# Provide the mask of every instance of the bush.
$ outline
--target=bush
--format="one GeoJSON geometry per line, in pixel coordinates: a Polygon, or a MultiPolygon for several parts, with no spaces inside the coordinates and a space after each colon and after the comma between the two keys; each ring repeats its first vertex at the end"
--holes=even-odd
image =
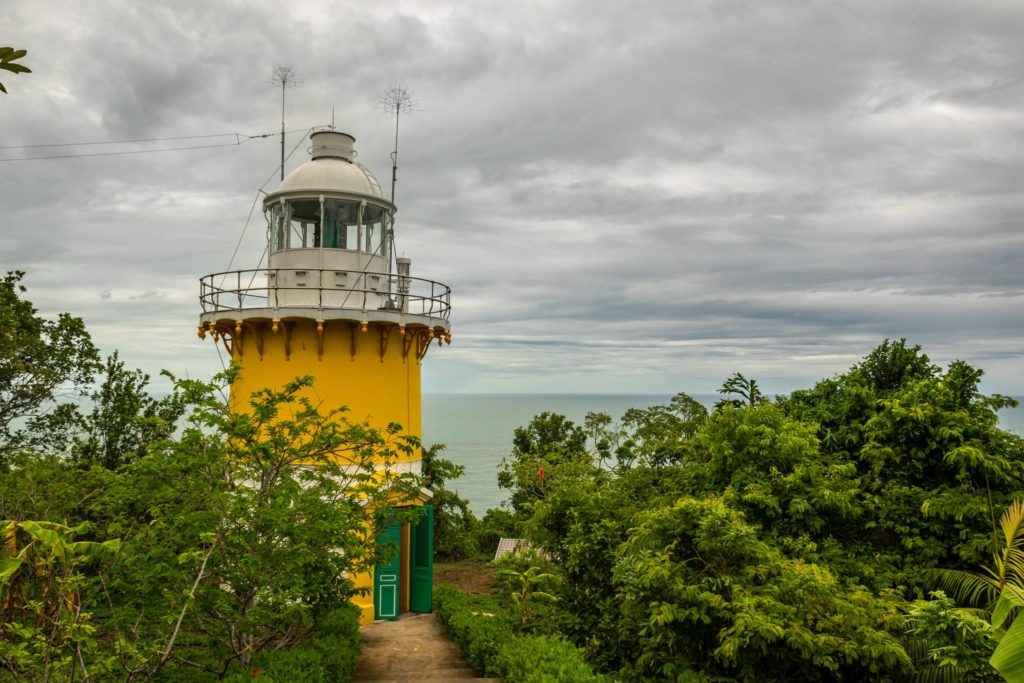
{"type": "Polygon", "coordinates": [[[473,531],[474,543],[481,558],[486,561],[493,558],[501,538],[517,537],[516,517],[513,512],[497,508],[487,509],[486,515],[478,522],[473,531]]]}
{"type": "Polygon", "coordinates": [[[459,646],[471,667],[487,676],[500,676],[508,683],[588,683],[606,680],[593,672],[577,648],[561,638],[536,635],[520,636],[514,634],[512,619],[495,598],[467,595],[450,585],[441,585],[435,591],[434,598],[435,612],[459,646]]]}
{"type": "Polygon", "coordinates": [[[359,621],[360,611],[353,603],[347,603],[342,607],[326,613],[320,621],[311,645],[321,652],[326,669],[330,674],[325,680],[331,683],[343,683],[350,680],[356,667],[361,641],[359,630],[359,621]]]}
{"type": "Polygon", "coordinates": [[[567,641],[557,637],[530,635],[514,637],[499,649],[495,665],[504,678],[505,683],[587,683],[605,681],[604,677],[595,674],[584,660],[579,649],[567,641]]]}
{"type": "Polygon", "coordinates": [[[352,679],[361,642],[358,627],[358,609],[351,603],[322,615],[312,638],[299,645],[285,650],[265,651],[254,657],[252,663],[243,670],[239,664],[223,679],[229,683],[249,682],[256,678],[267,683],[290,683],[296,681],[307,683],[346,683],[352,679]]]}
{"type": "Polygon", "coordinates": [[[511,620],[494,598],[465,595],[452,585],[443,584],[434,591],[434,608],[438,618],[446,625],[450,634],[460,646],[462,653],[471,667],[487,676],[499,675],[494,665],[501,644],[512,636],[511,620]]]}

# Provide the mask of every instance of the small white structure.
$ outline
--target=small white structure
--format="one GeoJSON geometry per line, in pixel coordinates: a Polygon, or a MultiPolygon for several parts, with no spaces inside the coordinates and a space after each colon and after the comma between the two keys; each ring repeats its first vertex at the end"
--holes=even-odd
{"type": "MultiPolygon", "coordinates": [[[[495,555],[494,560],[498,560],[507,555],[533,550],[533,546],[527,539],[515,538],[500,538],[498,546],[495,555]]],[[[546,557],[548,556],[542,551],[535,551],[539,556],[546,557]]]]}

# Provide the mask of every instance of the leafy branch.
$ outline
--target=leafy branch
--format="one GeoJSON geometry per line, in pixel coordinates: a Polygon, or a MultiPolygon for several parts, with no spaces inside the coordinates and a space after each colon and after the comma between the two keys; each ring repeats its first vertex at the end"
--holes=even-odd
{"type": "MultiPolygon", "coordinates": [[[[10,47],[0,47],[0,69],[16,74],[21,73],[31,73],[31,69],[21,64],[16,63],[16,60],[20,59],[27,54],[27,50],[16,50],[10,47]]],[[[0,82],[0,92],[7,93],[6,87],[0,82]]]]}

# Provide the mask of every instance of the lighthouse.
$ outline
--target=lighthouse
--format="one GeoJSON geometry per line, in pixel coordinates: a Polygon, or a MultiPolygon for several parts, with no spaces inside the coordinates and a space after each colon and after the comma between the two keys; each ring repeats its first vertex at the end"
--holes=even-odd
{"type": "MultiPolygon", "coordinates": [[[[293,170],[262,202],[267,224],[267,266],[212,274],[200,278],[200,337],[208,333],[221,342],[242,371],[231,387],[231,407],[241,409],[250,393],[266,388],[280,389],[298,376],[314,376],[316,397],[324,409],[347,407],[350,418],[383,429],[393,422],[402,425],[405,435],[421,437],[421,364],[431,345],[450,343],[450,287],[412,275],[411,259],[395,254],[394,244],[395,205],[384,196],[379,181],[367,167],[356,162],[355,137],[329,128],[311,133],[310,160],[293,170]]],[[[433,517],[429,491],[423,490],[416,501],[395,501],[399,505],[417,504],[424,508],[415,525],[394,525],[378,531],[378,542],[399,547],[389,561],[376,566],[372,575],[354,577],[357,586],[370,589],[367,596],[355,599],[365,624],[376,619],[397,619],[400,612],[431,610],[433,517]]],[[[421,473],[419,450],[399,456],[391,471],[421,473]]]]}

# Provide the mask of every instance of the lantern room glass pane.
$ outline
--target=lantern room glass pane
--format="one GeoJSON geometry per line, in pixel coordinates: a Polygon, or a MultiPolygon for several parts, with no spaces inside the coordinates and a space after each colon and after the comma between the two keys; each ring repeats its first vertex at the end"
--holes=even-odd
{"type": "Polygon", "coordinates": [[[363,247],[364,251],[372,253],[379,253],[380,251],[383,228],[383,222],[384,212],[380,207],[372,206],[367,206],[364,211],[363,219],[364,227],[364,235],[365,241],[363,247]]]}
{"type": "Polygon", "coordinates": [[[313,200],[299,200],[288,203],[290,211],[288,237],[288,248],[294,249],[299,248],[314,248],[320,246],[320,204],[319,199],[313,200]]]}
{"type": "Polygon", "coordinates": [[[271,208],[269,217],[270,225],[272,248],[273,251],[279,251],[286,248],[286,233],[284,219],[284,206],[278,203],[271,208]]]}
{"type": "Polygon", "coordinates": [[[334,199],[326,199],[324,203],[324,248],[357,249],[357,243],[359,203],[348,200],[334,199]]]}

